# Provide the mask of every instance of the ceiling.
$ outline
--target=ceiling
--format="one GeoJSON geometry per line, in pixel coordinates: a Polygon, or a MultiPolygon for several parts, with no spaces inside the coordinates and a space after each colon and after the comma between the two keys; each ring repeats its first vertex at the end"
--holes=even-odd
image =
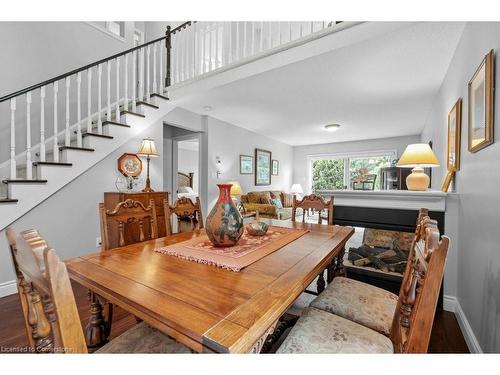
{"type": "Polygon", "coordinates": [[[292,145],[316,144],[420,134],[434,99],[442,82],[464,27],[464,23],[436,22],[412,23],[398,30],[278,68],[178,99],[178,105],[201,114],[205,114],[292,145]],[[329,133],[323,129],[325,124],[337,123],[342,126],[337,132],[329,133]],[[203,110],[205,106],[213,107],[209,112],[203,110]]]}

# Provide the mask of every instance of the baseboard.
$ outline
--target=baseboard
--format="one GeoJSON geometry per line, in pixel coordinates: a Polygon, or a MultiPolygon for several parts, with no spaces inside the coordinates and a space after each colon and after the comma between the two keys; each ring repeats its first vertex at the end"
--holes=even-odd
{"type": "Polygon", "coordinates": [[[15,279],[11,281],[5,282],[4,283],[0,283],[0,298],[3,297],[17,293],[17,288],[15,279]]]}
{"type": "Polygon", "coordinates": [[[465,340],[470,352],[473,353],[483,353],[478,341],[457,298],[453,296],[445,295],[444,298],[444,310],[454,312],[465,340]]]}

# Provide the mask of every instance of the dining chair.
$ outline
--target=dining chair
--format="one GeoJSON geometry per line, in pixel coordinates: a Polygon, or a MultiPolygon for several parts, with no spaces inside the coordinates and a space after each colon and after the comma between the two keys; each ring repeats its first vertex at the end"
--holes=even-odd
{"type": "MultiPolygon", "coordinates": [[[[7,236],[18,279],[18,285],[22,286],[21,301],[23,307],[23,315],[29,339],[29,345],[33,352],[40,353],[88,353],[87,347],[70,281],[65,264],[59,258],[54,249],[50,248],[37,231],[32,230],[23,232],[16,238],[13,230],[9,228],[7,236]]],[[[191,353],[190,349],[158,331],[145,323],[139,323],[102,347],[95,353],[191,353]]]]}
{"type": "MultiPolygon", "coordinates": [[[[364,304],[350,305],[351,313],[347,318],[338,310],[334,313],[332,309],[322,309],[318,302],[321,296],[307,308],[279,349],[277,353],[427,353],[429,343],[449,246],[449,237],[441,236],[436,222],[425,215],[419,224],[399,295],[391,297],[394,301],[389,333],[385,330],[381,333],[380,327],[372,326],[365,320],[367,310],[363,313],[358,310],[367,309],[373,301],[364,298],[364,304]]],[[[360,291],[349,285],[345,287],[352,293],[352,299],[360,299],[360,291]]],[[[374,292],[366,288],[364,292],[367,297],[374,292]]]]}
{"type": "Polygon", "coordinates": [[[176,214],[177,222],[178,232],[185,232],[204,228],[201,205],[199,197],[197,197],[194,203],[189,197],[181,197],[175,201],[173,205],[169,205],[168,201],[164,199],[164,212],[167,236],[173,234],[173,226],[172,215],[176,214]]]}
{"type": "Polygon", "coordinates": [[[297,209],[302,208],[302,222],[305,222],[306,212],[309,212],[309,210],[313,210],[314,212],[318,212],[318,224],[322,224],[325,219],[328,225],[333,225],[334,201],[333,196],[329,201],[325,201],[322,197],[314,194],[304,196],[301,200],[297,199],[296,195],[293,196],[292,215],[291,219],[294,223],[296,220],[297,209]],[[321,214],[326,209],[327,216],[325,217],[321,214]]]}
{"type": "Polygon", "coordinates": [[[99,203],[99,209],[102,247],[104,251],[111,248],[109,232],[111,221],[118,224],[119,247],[143,241],[147,239],[156,239],[158,236],[158,229],[156,212],[154,200],[149,200],[149,206],[145,207],[142,202],[129,199],[118,203],[113,210],[106,210],[103,202],[99,203]],[[139,230],[138,233],[131,227],[138,225],[139,230]]]}

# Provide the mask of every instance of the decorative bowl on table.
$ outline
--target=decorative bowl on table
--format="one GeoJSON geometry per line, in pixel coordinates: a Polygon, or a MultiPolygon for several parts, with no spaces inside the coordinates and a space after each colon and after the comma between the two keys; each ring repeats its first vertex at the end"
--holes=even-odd
{"type": "Polygon", "coordinates": [[[266,234],[268,230],[269,226],[267,223],[260,221],[255,221],[245,226],[245,227],[248,234],[252,236],[262,236],[266,234]]]}

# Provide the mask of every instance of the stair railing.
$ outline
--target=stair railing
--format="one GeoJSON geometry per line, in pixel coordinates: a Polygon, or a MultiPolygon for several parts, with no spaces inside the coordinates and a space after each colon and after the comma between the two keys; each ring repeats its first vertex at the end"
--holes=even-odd
{"type": "Polygon", "coordinates": [[[47,154],[47,145],[53,149],[53,162],[59,162],[59,146],[70,146],[72,130],[76,133],[76,147],[82,147],[82,132],[103,134],[103,111],[107,122],[114,118],[119,123],[121,110],[136,112],[136,104],[142,101],[149,103],[152,94],[165,95],[165,88],[168,84],[171,66],[171,35],[191,25],[191,20],[173,29],[168,27],[166,35],[58,76],[7,95],[0,98],[0,104],[9,101],[10,123],[10,150],[7,161],[11,179],[17,179],[17,167],[16,158],[25,156],[26,164],[26,179],[32,179],[32,166],[34,149],[32,145],[32,120],[36,117],[39,122],[39,138],[40,142],[37,146],[40,161],[45,163],[47,154]],[[25,151],[17,155],[15,150],[22,147],[23,141],[16,138],[16,131],[22,132],[15,122],[22,116],[27,129],[22,129],[26,138],[25,151]],[[47,93],[53,97],[52,129],[48,132],[46,128],[46,105],[47,93]],[[20,104],[25,104],[25,112],[19,117],[20,104]],[[115,76],[115,88],[111,86],[113,69],[115,76]],[[60,120],[63,116],[64,127],[61,131],[60,120]],[[103,98],[103,86],[106,86],[104,101],[103,98]],[[32,109],[36,103],[38,114],[32,109]],[[76,124],[72,124],[75,114],[76,110],[76,124]],[[166,69],[165,76],[163,70],[164,64],[166,69]],[[51,138],[46,137],[51,132],[51,138]],[[65,107],[60,109],[59,104],[65,107]]]}
{"type": "Polygon", "coordinates": [[[168,65],[166,87],[184,82],[226,66],[239,63],[270,51],[302,40],[307,41],[320,35],[332,32],[341,21],[313,21],[311,22],[197,22],[183,32],[172,32],[167,43],[167,53],[170,57],[170,50],[174,51],[171,62],[172,66],[168,65]]]}

